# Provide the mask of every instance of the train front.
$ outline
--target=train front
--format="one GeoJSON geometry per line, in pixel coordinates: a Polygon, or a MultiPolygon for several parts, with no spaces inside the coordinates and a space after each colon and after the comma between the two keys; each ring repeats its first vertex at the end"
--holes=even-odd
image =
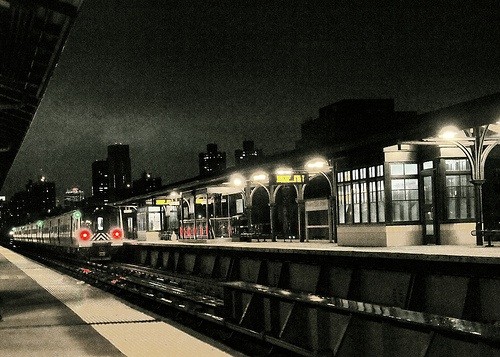
{"type": "Polygon", "coordinates": [[[75,232],[75,238],[79,242],[80,252],[86,258],[90,260],[110,260],[114,247],[122,245],[122,241],[124,237],[124,233],[122,228],[120,212],[117,208],[109,206],[98,206],[74,212],[74,215],[80,215],[80,225],[75,232]]]}

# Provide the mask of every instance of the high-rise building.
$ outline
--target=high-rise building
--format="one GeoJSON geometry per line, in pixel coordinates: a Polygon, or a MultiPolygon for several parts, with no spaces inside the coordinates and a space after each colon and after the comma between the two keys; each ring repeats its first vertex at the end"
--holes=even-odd
{"type": "Polygon", "coordinates": [[[256,149],[253,141],[249,140],[245,140],[243,143],[243,150],[239,149],[235,150],[235,165],[238,166],[256,162],[260,158],[262,157],[262,149],[256,149]]]}
{"type": "Polygon", "coordinates": [[[140,179],[133,181],[133,195],[137,195],[146,193],[151,192],[161,187],[161,177],[155,177],[150,173],[144,171],[142,174],[140,179]]]}
{"type": "Polygon", "coordinates": [[[296,148],[304,148],[319,147],[332,144],[332,142],[350,144],[357,142],[367,142],[380,139],[380,137],[387,137],[398,136],[398,131],[415,120],[416,112],[403,112],[394,110],[394,99],[345,99],[319,109],[319,116],[315,119],[310,119],[304,122],[301,126],[301,139],[296,142],[296,148]]]}
{"type": "Polygon", "coordinates": [[[218,152],[217,144],[212,143],[207,145],[207,152],[203,153],[199,153],[199,172],[201,176],[204,176],[216,173],[220,173],[226,169],[226,152],[218,152]]]}
{"type": "Polygon", "coordinates": [[[26,185],[26,189],[29,201],[28,210],[32,215],[34,217],[42,217],[46,215],[51,213],[56,207],[56,194],[55,183],[47,181],[46,176],[41,176],[38,180],[34,182],[30,179],[26,185]]]}
{"type": "Polygon", "coordinates": [[[99,201],[103,203],[108,202],[109,198],[108,192],[109,190],[109,185],[108,164],[107,160],[96,160],[92,165],[92,195],[94,200],[99,201]]]}
{"type": "Polygon", "coordinates": [[[29,199],[27,191],[20,191],[13,194],[7,206],[9,216],[8,221],[13,225],[17,225],[27,223],[29,219],[30,215],[28,210],[30,199],[29,199]]]}
{"type": "Polygon", "coordinates": [[[132,182],[131,177],[131,162],[129,152],[129,145],[118,144],[108,145],[108,155],[107,160],[108,164],[109,192],[111,200],[122,198],[128,195],[131,191],[132,182]]]}
{"type": "Polygon", "coordinates": [[[83,200],[84,198],[84,191],[78,188],[78,187],[74,187],[66,190],[64,197],[64,204],[63,202],[64,207],[70,208],[74,208],[78,207],[83,200]]]}

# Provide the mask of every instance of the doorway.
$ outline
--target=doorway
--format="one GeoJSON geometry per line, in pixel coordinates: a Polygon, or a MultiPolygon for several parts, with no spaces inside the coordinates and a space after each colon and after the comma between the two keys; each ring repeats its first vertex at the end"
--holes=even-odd
{"type": "Polygon", "coordinates": [[[423,191],[422,210],[423,240],[423,244],[440,244],[439,239],[439,222],[436,213],[436,193],[435,170],[433,169],[422,170],[421,174],[423,191]]]}

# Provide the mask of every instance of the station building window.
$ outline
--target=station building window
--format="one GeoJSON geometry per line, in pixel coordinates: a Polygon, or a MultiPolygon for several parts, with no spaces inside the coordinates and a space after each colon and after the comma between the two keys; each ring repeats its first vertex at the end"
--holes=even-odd
{"type": "Polygon", "coordinates": [[[338,172],[337,177],[338,213],[339,224],[360,224],[385,222],[385,207],[384,184],[383,178],[384,174],[383,165],[378,165],[370,167],[338,172]]]}
{"type": "Polygon", "coordinates": [[[474,187],[470,182],[471,178],[469,162],[465,159],[445,159],[446,183],[446,189],[445,198],[447,206],[447,218],[450,220],[465,220],[474,218],[474,187]]]}
{"type": "Polygon", "coordinates": [[[162,223],[161,214],[162,216],[161,207],[159,206],[145,206],[143,207],[139,207],[137,213],[137,227],[138,231],[160,231],[162,223]]]}
{"type": "Polygon", "coordinates": [[[391,189],[391,194],[392,222],[410,222],[419,220],[419,200],[418,177],[418,167],[416,163],[390,163],[391,189]]]}

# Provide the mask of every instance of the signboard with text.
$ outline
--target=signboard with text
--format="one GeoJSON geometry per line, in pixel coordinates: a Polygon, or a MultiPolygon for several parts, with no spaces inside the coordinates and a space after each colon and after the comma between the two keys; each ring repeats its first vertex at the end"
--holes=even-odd
{"type": "Polygon", "coordinates": [[[291,174],[281,174],[271,175],[270,178],[270,183],[273,184],[279,185],[284,184],[303,184],[308,183],[308,176],[307,174],[299,173],[293,173],[291,174]]]}
{"type": "Polygon", "coordinates": [[[177,200],[173,199],[156,199],[155,204],[158,205],[164,205],[175,206],[179,206],[180,204],[181,203],[177,200]]]}

